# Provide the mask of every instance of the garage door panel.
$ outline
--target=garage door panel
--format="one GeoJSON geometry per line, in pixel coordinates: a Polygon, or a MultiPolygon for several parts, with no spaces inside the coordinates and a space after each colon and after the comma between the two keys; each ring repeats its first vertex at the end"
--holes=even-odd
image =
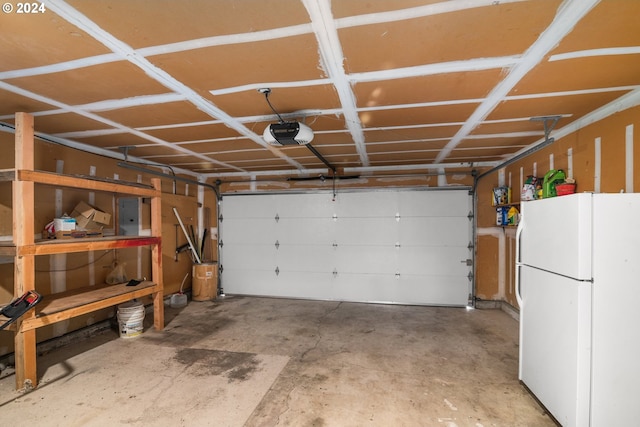
{"type": "Polygon", "coordinates": [[[319,218],[315,217],[313,218],[290,218],[280,219],[275,230],[279,242],[289,244],[305,244],[312,243],[322,245],[322,244],[331,245],[334,239],[333,220],[329,217],[319,218]]]}
{"type": "Polygon", "coordinates": [[[339,245],[345,243],[356,243],[364,245],[394,245],[398,241],[399,235],[398,223],[394,218],[339,218],[335,223],[335,240],[339,245]]]}
{"type": "Polygon", "coordinates": [[[335,256],[334,248],[328,245],[281,245],[277,251],[277,264],[281,271],[312,272],[329,272],[334,271],[332,267],[335,256]]]}
{"type": "Polygon", "coordinates": [[[276,210],[280,218],[331,218],[335,210],[335,202],[332,202],[333,195],[329,193],[316,193],[312,194],[291,194],[281,195],[278,197],[276,210]]]}
{"type": "Polygon", "coordinates": [[[398,284],[395,274],[385,274],[377,273],[373,274],[357,273],[339,273],[334,278],[335,294],[338,298],[333,298],[339,300],[369,302],[390,303],[400,302],[397,288],[398,284]]]}
{"type": "Polygon", "coordinates": [[[402,245],[417,245],[440,246],[456,245],[457,246],[467,246],[470,240],[470,227],[468,219],[437,217],[429,220],[414,218],[402,219],[400,223],[399,234],[399,240],[402,245]]]}
{"type": "Polygon", "coordinates": [[[222,227],[221,238],[224,242],[228,236],[230,240],[234,242],[248,244],[254,243],[263,244],[275,243],[277,236],[276,224],[273,219],[255,218],[240,219],[232,218],[227,218],[222,221],[221,226],[222,227]]]}
{"type": "Polygon", "coordinates": [[[388,217],[395,217],[397,212],[398,198],[398,193],[393,191],[376,191],[378,192],[348,193],[338,194],[336,202],[336,211],[339,218],[388,217]]]}
{"type": "Polygon", "coordinates": [[[247,245],[239,244],[225,244],[223,248],[225,253],[224,262],[224,269],[231,268],[254,270],[274,270],[277,264],[276,249],[272,246],[268,246],[256,244],[247,245]]]}
{"type": "Polygon", "coordinates": [[[465,247],[408,247],[404,246],[400,248],[398,256],[398,270],[403,273],[416,274],[439,275],[457,275],[464,276],[468,275],[469,269],[466,263],[466,259],[470,259],[470,251],[465,247]]]}
{"type": "Polygon", "coordinates": [[[434,276],[412,275],[401,275],[399,280],[403,295],[410,295],[412,299],[404,302],[409,303],[424,304],[424,301],[429,301],[429,304],[438,305],[442,305],[461,306],[460,301],[468,301],[470,285],[469,279],[465,277],[462,281],[460,277],[454,276],[434,276]]]}
{"type": "Polygon", "coordinates": [[[429,197],[422,197],[414,192],[408,191],[399,194],[399,212],[402,217],[420,216],[422,217],[445,216],[466,216],[471,209],[470,198],[465,191],[436,191],[430,192],[429,197]]]}
{"type": "Polygon", "coordinates": [[[227,285],[231,283],[231,287],[224,287],[226,293],[265,296],[319,299],[337,299],[332,297],[335,293],[335,289],[331,286],[333,279],[333,274],[325,272],[303,272],[283,270],[278,272],[265,270],[229,270],[225,268],[221,277],[227,285]]]}
{"type": "Polygon", "coordinates": [[[311,272],[281,271],[275,279],[271,280],[269,292],[261,295],[266,295],[282,297],[318,299],[326,300],[327,299],[332,300],[335,291],[331,286],[333,275],[327,272],[311,272]]]}
{"type": "Polygon", "coordinates": [[[335,261],[336,269],[339,273],[356,273],[379,274],[395,274],[397,267],[397,249],[392,246],[380,246],[362,245],[358,246],[352,245],[342,245],[337,248],[335,261]]]}
{"type": "Polygon", "coordinates": [[[253,218],[274,218],[277,211],[277,199],[275,195],[262,195],[259,200],[256,200],[254,196],[244,195],[233,196],[233,203],[224,203],[226,195],[221,203],[224,205],[223,214],[223,218],[232,218],[236,219],[253,218]]]}
{"type": "Polygon", "coordinates": [[[273,284],[277,279],[276,271],[262,270],[232,269],[225,267],[220,276],[225,293],[248,295],[253,295],[268,296],[273,294],[273,284]]]}

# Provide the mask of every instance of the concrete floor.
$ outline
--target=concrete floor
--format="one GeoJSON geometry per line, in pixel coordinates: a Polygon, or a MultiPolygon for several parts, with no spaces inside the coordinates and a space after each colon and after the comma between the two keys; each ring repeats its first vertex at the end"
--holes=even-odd
{"type": "Polygon", "coordinates": [[[40,386],[27,394],[14,391],[15,379],[12,375],[0,380],[0,410],[3,425],[14,426],[378,426],[444,426],[448,427],[531,426],[555,426],[553,422],[518,381],[518,322],[500,310],[470,310],[450,308],[380,305],[227,296],[214,302],[191,302],[183,309],[167,308],[165,332],[146,329],[142,336],[121,339],[115,329],[50,352],[38,358],[40,386]]]}

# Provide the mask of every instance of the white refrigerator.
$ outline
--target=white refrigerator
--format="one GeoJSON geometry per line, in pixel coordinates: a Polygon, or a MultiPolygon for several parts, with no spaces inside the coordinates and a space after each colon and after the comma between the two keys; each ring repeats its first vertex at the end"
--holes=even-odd
{"type": "Polygon", "coordinates": [[[640,312],[637,308],[640,295],[640,194],[600,194],[583,193],[521,203],[521,219],[516,234],[516,292],[520,309],[519,378],[562,426],[597,427],[640,425],[640,312]]]}

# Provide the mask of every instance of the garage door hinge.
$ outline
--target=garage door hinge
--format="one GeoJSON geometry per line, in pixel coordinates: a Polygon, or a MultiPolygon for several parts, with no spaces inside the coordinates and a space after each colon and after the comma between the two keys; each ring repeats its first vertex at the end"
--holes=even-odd
{"type": "Polygon", "coordinates": [[[220,240],[218,245],[219,245],[220,248],[224,247],[223,246],[223,242],[224,241],[220,240]]]}
{"type": "Polygon", "coordinates": [[[221,223],[223,220],[223,216],[221,213],[218,218],[218,219],[221,223]]]}
{"type": "Polygon", "coordinates": [[[280,271],[278,266],[277,268],[276,266],[275,272],[277,276],[279,275],[279,271],[280,271]]]}
{"type": "Polygon", "coordinates": [[[338,244],[334,242],[333,245],[332,243],[333,248],[337,248],[338,246],[338,244]]]}
{"type": "Polygon", "coordinates": [[[466,247],[470,250],[473,249],[474,246],[472,242],[469,242],[468,246],[466,247]]]}
{"type": "Polygon", "coordinates": [[[275,243],[276,250],[277,248],[278,250],[280,245],[278,239],[275,243]]]}
{"type": "Polygon", "coordinates": [[[470,211],[467,216],[470,221],[472,220],[474,216],[473,214],[474,213],[470,211]]]}
{"type": "Polygon", "coordinates": [[[473,279],[473,273],[471,272],[469,272],[468,276],[467,276],[469,281],[471,282],[473,279]]]}
{"type": "Polygon", "coordinates": [[[332,273],[334,277],[335,278],[338,274],[337,268],[336,270],[335,267],[332,273]]]}
{"type": "Polygon", "coordinates": [[[278,214],[276,214],[275,219],[276,223],[278,223],[280,218],[278,214]]]}

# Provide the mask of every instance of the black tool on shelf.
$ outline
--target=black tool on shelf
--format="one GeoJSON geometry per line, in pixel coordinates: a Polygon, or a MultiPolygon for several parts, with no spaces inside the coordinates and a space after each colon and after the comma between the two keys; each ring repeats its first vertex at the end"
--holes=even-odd
{"type": "Polygon", "coordinates": [[[27,292],[4,307],[0,311],[0,315],[1,315],[9,319],[0,326],[0,330],[4,329],[14,322],[37,304],[41,301],[42,297],[40,294],[35,291],[27,291],[27,292]]]}

